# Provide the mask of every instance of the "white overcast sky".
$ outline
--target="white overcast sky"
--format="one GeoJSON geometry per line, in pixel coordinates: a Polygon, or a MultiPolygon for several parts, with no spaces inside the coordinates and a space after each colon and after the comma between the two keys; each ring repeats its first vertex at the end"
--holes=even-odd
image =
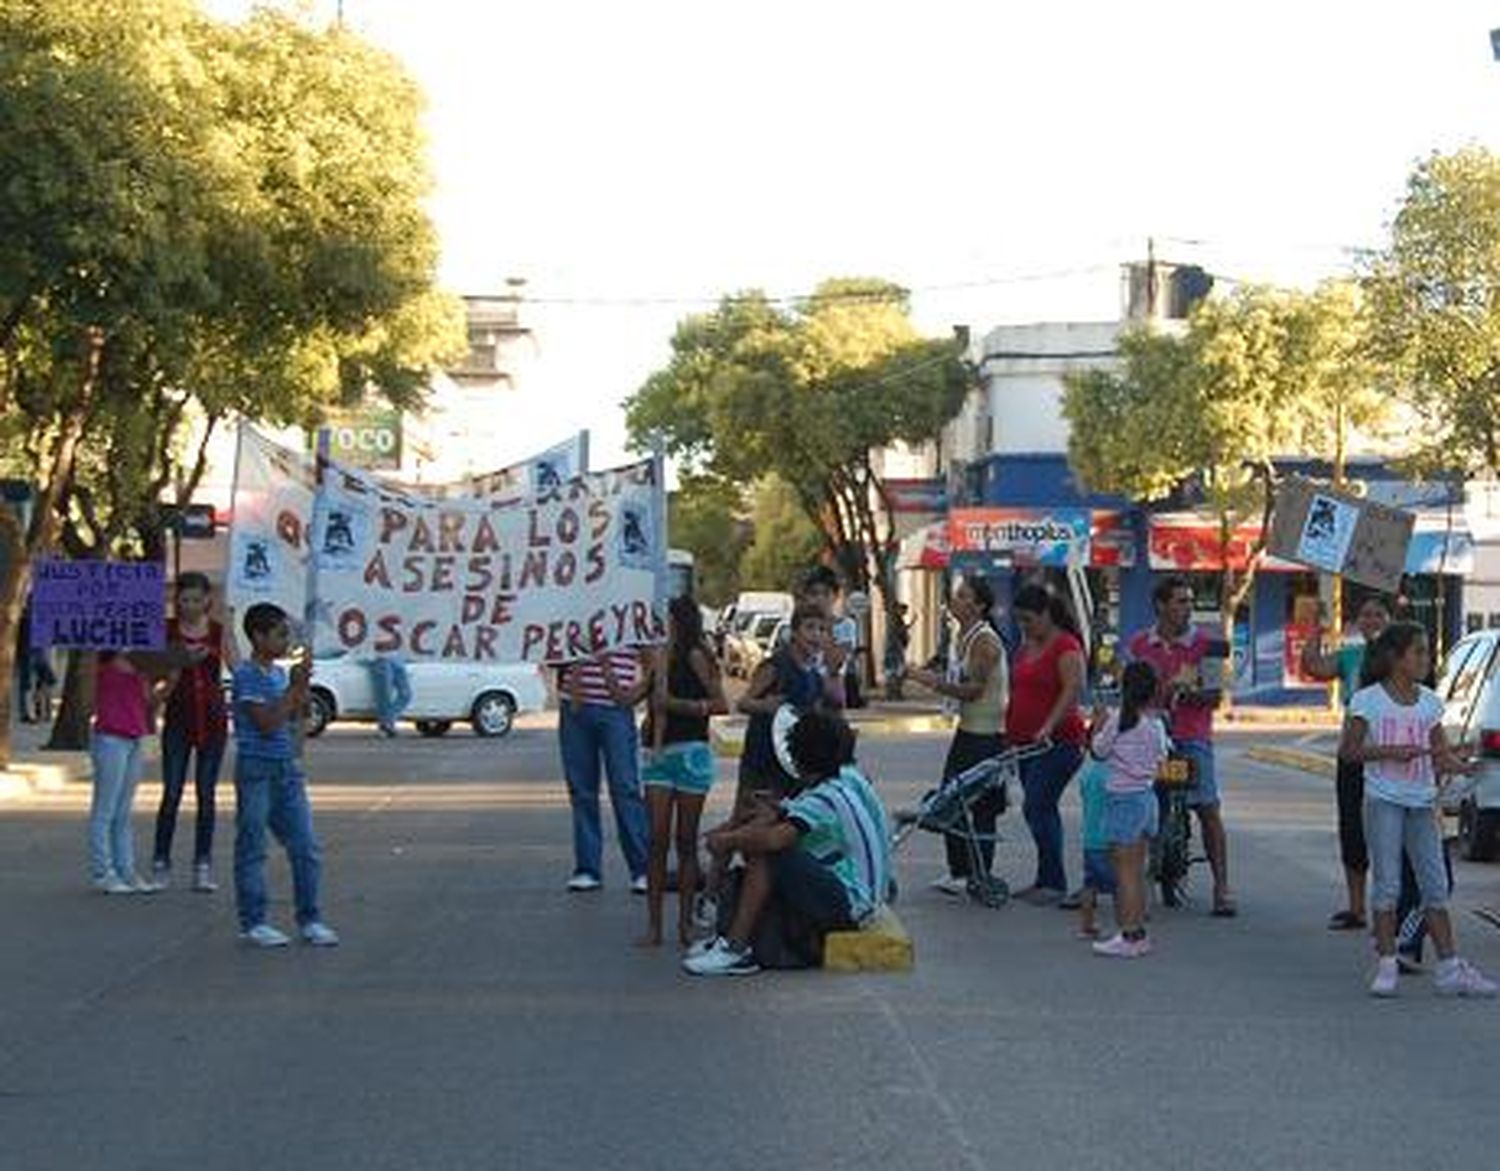
{"type": "MultiPolygon", "coordinates": [[[[912,287],[919,321],[934,333],[965,322],[977,332],[1008,321],[1113,319],[1119,310],[1118,266],[1156,236],[1158,254],[1248,278],[1303,282],[1348,267],[1349,248],[1379,244],[1413,161],[1432,150],[1500,140],[1500,66],[1491,57],[1487,31],[1500,23],[1500,0],[1191,2],[758,0],[754,3],[536,0],[344,0],[345,22],[401,57],[426,91],[445,282],[457,292],[487,292],[517,274],[539,301],[705,300],[748,286],[795,295],[829,275],[884,275],[912,287]]],[[[692,305],[536,304],[540,356],[517,403],[516,430],[496,445],[516,458],[580,426],[592,427],[599,467],[623,454],[621,401],[665,357],[673,322],[692,305]]],[[[209,9],[232,17],[250,7],[241,0],[209,0],[209,9]]],[[[335,0],[313,0],[314,19],[332,19],[335,0]]]]}

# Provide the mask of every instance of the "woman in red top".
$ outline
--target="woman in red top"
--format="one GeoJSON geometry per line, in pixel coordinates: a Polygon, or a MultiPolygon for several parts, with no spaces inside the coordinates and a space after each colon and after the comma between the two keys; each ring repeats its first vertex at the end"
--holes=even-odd
{"type": "Polygon", "coordinates": [[[1016,896],[1039,906],[1059,902],[1066,894],[1062,825],[1059,810],[1060,797],[1081,763],[1086,730],[1078,707],[1085,677],[1084,652],[1071,618],[1061,600],[1040,585],[1029,585],[1018,591],[1012,606],[1024,640],[1012,658],[1010,699],[1006,721],[1007,742],[1016,746],[1049,741],[1047,750],[1020,762],[1020,778],[1024,795],[1023,814],[1038,851],[1035,883],[1016,896]]]}
{"type": "Polygon", "coordinates": [[[156,824],[152,872],[153,883],[166,887],[170,879],[172,843],[190,761],[194,757],[197,811],[192,890],[208,893],[217,889],[211,867],[215,814],[215,794],[225,751],[228,731],[223,688],[224,666],[234,667],[233,645],[219,623],[209,618],[212,593],[209,579],[200,572],[185,572],[177,579],[175,616],[167,628],[168,648],[186,661],[167,682],[167,697],[161,737],[163,788],[156,824]]]}

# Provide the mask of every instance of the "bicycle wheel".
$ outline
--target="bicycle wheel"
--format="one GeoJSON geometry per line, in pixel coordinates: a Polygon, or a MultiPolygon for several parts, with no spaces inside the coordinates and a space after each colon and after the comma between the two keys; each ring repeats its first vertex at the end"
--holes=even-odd
{"type": "Polygon", "coordinates": [[[1168,907],[1179,907],[1183,901],[1185,882],[1189,866],[1189,825],[1185,799],[1181,792],[1173,791],[1165,794],[1159,831],[1153,850],[1153,876],[1159,887],[1163,904],[1168,907]]]}

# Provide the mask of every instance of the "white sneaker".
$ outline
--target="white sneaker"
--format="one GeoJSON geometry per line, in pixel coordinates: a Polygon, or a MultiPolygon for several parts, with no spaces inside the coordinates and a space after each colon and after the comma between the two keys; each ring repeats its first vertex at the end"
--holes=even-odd
{"type": "Polygon", "coordinates": [[[337,932],[321,921],[313,921],[302,926],[300,930],[300,937],[305,944],[317,947],[333,947],[339,945],[340,939],[337,932]]]}
{"type": "Polygon", "coordinates": [[[105,894],[114,895],[127,895],[136,893],[135,888],[132,884],[127,882],[114,872],[110,871],[103,876],[93,880],[94,889],[105,894]]]}
{"type": "Polygon", "coordinates": [[[1434,982],[1437,994],[1441,996],[1476,997],[1494,997],[1497,993],[1497,985],[1465,960],[1456,957],[1438,964],[1434,982]]]}
{"type": "Polygon", "coordinates": [[[243,942],[261,948],[277,948],[289,946],[290,938],[284,933],[267,923],[261,923],[241,933],[240,938],[243,942]]]}
{"type": "Polygon", "coordinates": [[[165,864],[159,861],[153,861],[151,871],[151,880],[155,885],[157,889],[163,891],[169,889],[171,878],[171,869],[169,864],[165,864]]]}
{"type": "Polygon", "coordinates": [[[1395,956],[1383,956],[1378,960],[1376,971],[1369,988],[1370,995],[1388,999],[1397,995],[1399,982],[1399,969],[1395,956]]]}
{"type": "Polygon", "coordinates": [[[164,885],[153,878],[148,879],[136,874],[124,880],[132,886],[134,893],[148,895],[158,893],[165,889],[164,885]]]}
{"type": "Polygon", "coordinates": [[[749,946],[738,948],[722,937],[718,937],[708,948],[696,954],[691,954],[684,959],[682,966],[689,974],[702,976],[750,975],[760,971],[749,946]]]}
{"type": "Polygon", "coordinates": [[[191,890],[196,892],[205,893],[212,893],[218,891],[218,886],[212,876],[211,866],[199,863],[194,865],[194,876],[191,890]]]}
{"type": "Polygon", "coordinates": [[[630,890],[633,895],[646,895],[648,892],[648,878],[643,874],[632,879],[630,885],[630,890]]]}
{"type": "Polygon", "coordinates": [[[946,875],[930,883],[931,889],[952,897],[960,897],[966,894],[968,889],[968,883],[966,878],[950,875],[946,875]]]}
{"type": "Polygon", "coordinates": [[[590,892],[599,890],[602,886],[601,880],[595,875],[580,871],[575,873],[567,882],[566,889],[571,892],[590,892]]]}
{"type": "Polygon", "coordinates": [[[1134,959],[1144,957],[1151,952],[1150,940],[1145,935],[1133,940],[1126,938],[1122,933],[1118,933],[1108,939],[1092,944],[1092,950],[1095,955],[1108,958],[1134,959]]]}

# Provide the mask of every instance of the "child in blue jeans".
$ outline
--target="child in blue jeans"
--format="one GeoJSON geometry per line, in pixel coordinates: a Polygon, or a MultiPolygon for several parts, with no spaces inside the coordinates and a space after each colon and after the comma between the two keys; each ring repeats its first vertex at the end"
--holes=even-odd
{"type": "Polygon", "coordinates": [[[267,921],[267,895],[265,879],[266,833],[268,827],[286,849],[292,871],[297,924],[302,941],[313,946],[336,946],[340,938],[321,918],[318,903],[322,850],[314,834],[304,775],[295,754],[291,727],[307,705],[310,664],[303,658],[289,672],[277,662],[287,656],[291,631],[286,613],[271,603],[257,603],[246,611],[243,624],[253,655],[234,669],[232,698],[236,743],[235,781],[237,802],[234,877],[241,940],[262,948],[285,947],[291,939],[267,921]]]}

